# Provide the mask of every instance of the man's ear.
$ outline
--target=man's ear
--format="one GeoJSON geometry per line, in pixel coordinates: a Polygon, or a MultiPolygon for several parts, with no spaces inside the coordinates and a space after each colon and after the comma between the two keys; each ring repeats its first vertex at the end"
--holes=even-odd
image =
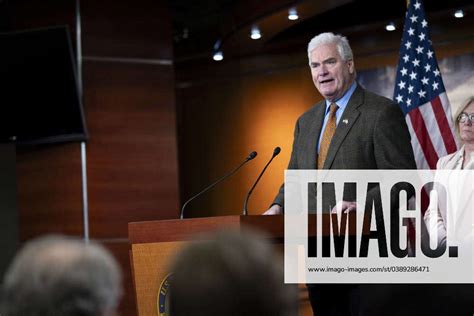
{"type": "Polygon", "coordinates": [[[347,61],[348,69],[349,67],[349,72],[350,74],[354,74],[355,70],[354,62],[353,59],[351,59],[347,61]]]}

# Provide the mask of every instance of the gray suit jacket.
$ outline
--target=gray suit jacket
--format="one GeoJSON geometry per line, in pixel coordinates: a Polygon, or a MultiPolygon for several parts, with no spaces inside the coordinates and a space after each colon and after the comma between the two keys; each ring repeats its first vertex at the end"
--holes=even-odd
{"type": "MultiPolygon", "coordinates": [[[[387,98],[377,95],[357,86],[339,122],[329,148],[326,160],[323,169],[417,169],[410,141],[410,135],[401,110],[397,104],[387,98]]],[[[315,105],[298,119],[295,128],[292,154],[289,162],[288,169],[314,169],[316,164],[317,145],[323,122],[325,110],[325,101],[323,100],[315,105]]],[[[273,203],[284,206],[284,185],[282,185],[273,203]]]]}

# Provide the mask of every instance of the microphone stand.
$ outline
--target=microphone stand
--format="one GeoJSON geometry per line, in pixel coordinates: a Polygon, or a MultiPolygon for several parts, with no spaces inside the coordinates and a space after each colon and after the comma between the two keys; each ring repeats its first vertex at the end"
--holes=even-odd
{"type": "Polygon", "coordinates": [[[276,147],[273,152],[273,154],[271,158],[266,165],[249,191],[246,197],[243,208],[243,215],[246,216],[248,215],[248,202],[251,195],[254,189],[262,176],[269,165],[276,156],[280,153],[281,149],[280,147],[276,147]]]}
{"type": "Polygon", "coordinates": [[[181,209],[180,215],[180,219],[184,219],[184,212],[185,208],[190,202],[209,190],[216,185],[225,179],[229,177],[235,173],[237,171],[245,164],[249,161],[253,159],[257,156],[257,152],[253,151],[246,158],[240,165],[217,180],[189,199],[184,203],[181,209]]]}

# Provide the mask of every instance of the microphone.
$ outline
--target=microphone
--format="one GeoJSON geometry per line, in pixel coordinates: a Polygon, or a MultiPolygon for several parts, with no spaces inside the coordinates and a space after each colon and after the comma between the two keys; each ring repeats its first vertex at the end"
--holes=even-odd
{"type": "Polygon", "coordinates": [[[248,215],[248,202],[251,195],[254,189],[265,171],[274,158],[280,153],[281,149],[280,147],[276,147],[273,152],[273,154],[271,158],[266,165],[249,191],[246,197],[243,208],[243,215],[248,215]]]}
{"type": "Polygon", "coordinates": [[[231,171],[220,178],[204,189],[197,194],[192,197],[185,202],[181,209],[180,215],[180,219],[184,219],[184,210],[188,203],[190,202],[201,195],[209,190],[219,183],[232,175],[237,171],[245,164],[249,161],[253,159],[257,156],[257,152],[256,151],[252,151],[245,159],[241,164],[231,171]]]}

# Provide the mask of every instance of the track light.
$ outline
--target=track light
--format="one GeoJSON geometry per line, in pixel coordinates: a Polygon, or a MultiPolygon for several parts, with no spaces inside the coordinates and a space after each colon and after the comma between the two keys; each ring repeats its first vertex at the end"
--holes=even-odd
{"type": "Polygon", "coordinates": [[[216,51],[215,53],[214,51],[213,60],[218,61],[219,61],[223,60],[224,56],[222,51],[216,51]]]}
{"type": "Polygon", "coordinates": [[[457,18],[462,18],[464,17],[464,13],[463,10],[460,9],[460,10],[455,11],[454,16],[457,18]]]}
{"type": "Polygon", "coordinates": [[[288,12],[288,19],[291,20],[297,20],[299,18],[296,8],[290,8],[288,12]]]}
{"type": "Polygon", "coordinates": [[[385,28],[386,30],[390,32],[393,31],[397,30],[396,29],[395,23],[391,22],[389,23],[385,26],[385,28]]]}
{"type": "Polygon", "coordinates": [[[261,36],[260,28],[259,30],[258,26],[252,26],[250,36],[252,39],[256,40],[260,39],[262,35],[261,36]]]}

